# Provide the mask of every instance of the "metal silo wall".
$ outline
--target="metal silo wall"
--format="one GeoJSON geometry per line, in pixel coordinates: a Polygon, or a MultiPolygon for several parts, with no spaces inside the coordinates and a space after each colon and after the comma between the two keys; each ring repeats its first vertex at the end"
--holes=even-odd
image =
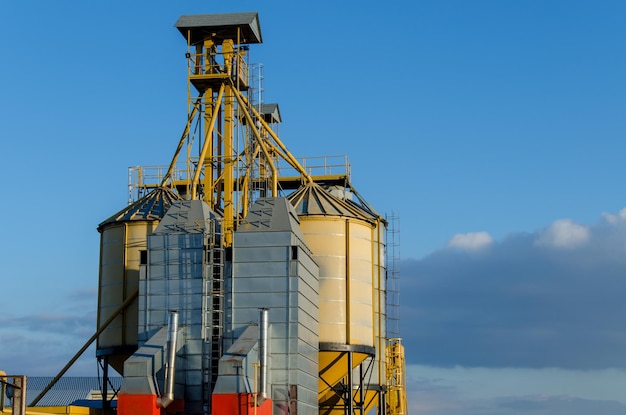
{"type": "MultiPolygon", "coordinates": [[[[377,351],[366,386],[369,390],[370,408],[378,403],[377,393],[386,383],[386,351],[385,279],[386,275],[385,258],[384,224],[380,222],[373,224],[363,220],[338,216],[299,215],[300,222],[307,244],[314,253],[314,257],[320,268],[320,342],[373,346],[377,351]]],[[[358,378],[358,367],[354,372],[354,379],[358,378]]],[[[337,406],[336,412],[344,411],[342,406],[337,406]]]]}
{"type": "Polygon", "coordinates": [[[278,406],[288,406],[302,415],[317,415],[318,361],[318,269],[303,241],[299,241],[291,232],[244,232],[238,231],[234,233],[232,276],[226,279],[226,304],[225,349],[232,344],[251,322],[258,320],[259,308],[269,308],[270,336],[269,346],[270,358],[269,380],[272,386],[271,397],[275,406],[274,413],[278,413],[278,406]]]}
{"type": "Polygon", "coordinates": [[[365,222],[349,218],[307,216],[300,216],[301,224],[307,243],[313,252],[320,269],[320,342],[374,346],[374,315],[373,272],[371,226],[365,222]]]}
{"type": "Polygon", "coordinates": [[[139,312],[139,343],[147,341],[154,333],[167,324],[168,310],[177,310],[179,314],[179,327],[184,328],[184,359],[177,359],[176,383],[184,386],[185,409],[193,413],[201,412],[206,399],[208,385],[203,380],[203,371],[209,368],[203,360],[205,356],[204,343],[207,326],[203,318],[205,313],[204,300],[207,295],[208,274],[205,262],[205,233],[186,233],[182,232],[150,235],[148,239],[149,256],[148,260],[148,276],[140,281],[139,312]]]}
{"type": "Polygon", "coordinates": [[[386,283],[385,239],[385,224],[379,221],[375,228],[372,229],[372,245],[373,271],[372,278],[373,284],[374,308],[374,333],[376,353],[375,363],[373,367],[373,372],[370,384],[373,388],[385,386],[386,382],[386,283]]]}
{"type": "MultiPolygon", "coordinates": [[[[98,327],[113,314],[116,309],[130,296],[137,292],[139,279],[140,257],[140,251],[148,249],[146,243],[147,237],[156,227],[159,221],[131,221],[112,223],[104,226],[101,232],[101,244],[98,307],[98,327]]],[[[119,373],[123,375],[123,361],[137,349],[137,320],[138,316],[137,301],[135,300],[106,328],[98,338],[96,356],[106,356],[111,366],[119,373]]]]}

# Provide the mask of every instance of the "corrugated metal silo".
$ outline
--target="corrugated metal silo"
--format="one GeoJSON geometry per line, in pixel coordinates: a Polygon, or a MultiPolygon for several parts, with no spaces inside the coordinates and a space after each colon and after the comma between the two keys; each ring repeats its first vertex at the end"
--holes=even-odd
{"type": "Polygon", "coordinates": [[[385,279],[384,258],[384,225],[379,216],[355,203],[339,198],[315,183],[308,183],[288,197],[297,211],[305,238],[320,268],[320,362],[319,397],[320,413],[342,412],[348,406],[353,404],[352,394],[364,394],[355,400],[363,403],[363,410],[368,410],[378,402],[378,394],[385,382],[385,320],[384,283],[385,279]],[[351,395],[339,396],[340,390],[351,390],[351,395]],[[352,388],[344,387],[351,383],[352,388]]]}
{"type": "MultiPolygon", "coordinates": [[[[173,202],[180,199],[177,194],[166,188],[157,188],[131,205],[123,209],[100,224],[97,229],[101,233],[97,327],[100,327],[127,299],[138,292],[139,272],[142,252],[147,250],[147,236],[153,232],[173,202]]],[[[120,313],[98,338],[96,354],[99,358],[105,358],[108,364],[123,375],[123,363],[137,348],[138,320],[137,300],[135,300],[120,313]]]]}

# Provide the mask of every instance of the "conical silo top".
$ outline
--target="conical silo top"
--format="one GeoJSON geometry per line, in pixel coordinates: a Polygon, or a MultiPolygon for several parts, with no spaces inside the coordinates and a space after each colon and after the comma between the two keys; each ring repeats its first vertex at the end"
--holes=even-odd
{"type": "Polygon", "coordinates": [[[359,219],[374,223],[378,218],[372,213],[347,200],[343,200],[327,191],[315,182],[311,182],[304,185],[287,197],[294,207],[298,215],[340,216],[359,219]]]}
{"type": "Polygon", "coordinates": [[[169,188],[164,187],[160,187],[153,190],[132,204],[126,207],[99,224],[98,231],[101,231],[107,224],[131,221],[161,220],[174,202],[181,200],[181,198],[169,188]]]}

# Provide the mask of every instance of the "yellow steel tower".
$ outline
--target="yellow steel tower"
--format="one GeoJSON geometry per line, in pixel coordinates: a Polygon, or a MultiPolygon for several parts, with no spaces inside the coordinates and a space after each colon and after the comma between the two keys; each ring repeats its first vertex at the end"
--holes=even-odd
{"type": "Polygon", "coordinates": [[[270,126],[268,121],[272,121],[272,114],[262,113],[261,106],[253,106],[247,96],[250,85],[248,66],[248,44],[262,43],[262,38],[257,13],[237,13],[224,15],[196,15],[180,17],[175,26],[187,40],[188,84],[188,96],[189,118],[171,164],[160,185],[176,187],[179,193],[190,199],[202,199],[215,211],[223,214],[224,246],[232,245],[232,233],[246,214],[254,190],[268,196],[278,196],[278,180],[277,161],[280,157],[299,172],[303,181],[312,180],[295,158],[291,155],[270,126]],[[186,142],[187,147],[185,179],[176,181],[172,174],[186,142]],[[197,157],[192,156],[192,147],[195,141],[200,151],[197,157]],[[193,125],[199,134],[194,134],[193,125]]]}

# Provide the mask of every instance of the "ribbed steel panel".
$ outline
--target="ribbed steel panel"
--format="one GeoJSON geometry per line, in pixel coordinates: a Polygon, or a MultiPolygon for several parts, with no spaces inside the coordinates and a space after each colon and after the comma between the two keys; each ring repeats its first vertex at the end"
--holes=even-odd
{"type": "Polygon", "coordinates": [[[304,240],[295,212],[285,198],[257,200],[240,227],[234,234],[232,276],[227,286],[227,303],[231,305],[227,318],[226,335],[232,342],[243,327],[255,319],[260,307],[269,307],[270,334],[270,361],[271,397],[275,403],[281,403],[288,406],[287,391],[297,394],[298,414],[318,414],[317,402],[318,352],[318,269],[304,240]]]}
{"type": "MultiPolygon", "coordinates": [[[[101,234],[100,268],[98,306],[98,325],[105,321],[130,296],[137,292],[139,276],[140,252],[147,249],[146,244],[147,235],[153,232],[173,202],[180,198],[168,188],[157,188],[133,204],[121,210],[100,224],[98,229],[101,234]]],[[[135,301],[109,325],[99,337],[97,343],[97,356],[108,356],[108,363],[119,373],[123,374],[123,362],[137,347],[137,302],[135,301]]]]}
{"type": "Polygon", "coordinates": [[[170,208],[148,240],[148,262],[146,274],[140,282],[139,309],[139,342],[145,341],[157,330],[166,325],[169,310],[177,310],[179,315],[179,326],[184,332],[184,355],[177,359],[176,368],[176,384],[183,389],[174,394],[179,397],[184,396],[186,411],[193,412],[199,410],[206,404],[211,382],[205,377],[210,369],[207,345],[210,340],[207,336],[211,328],[207,299],[211,296],[210,285],[212,274],[206,257],[213,243],[219,242],[215,234],[219,229],[219,219],[203,201],[178,201],[170,208]]]}
{"type": "MultiPolygon", "coordinates": [[[[360,204],[339,198],[314,183],[308,183],[288,197],[298,213],[301,227],[308,245],[314,253],[314,257],[320,268],[320,342],[328,346],[322,346],[320,352],[320,401],[335,399],[334,393],[326,383],[334,384],[345,378],[352,369],[348,364],[347,353],[353,353],[352,362],[355,369],[353,379],[360,378],[357,366],[367,358],[371,358],[369,350],[375,350],[374,363],[368,378],[374,388],[384,385],[385,340],[384,287],[385,272],[384,267],[384,244],[382,231],[384,224],[371,208],[357,195],[360,204]]],[[[331,404],[323,410],[342,412],[343,408],[340,404],[333,408],[331,404]]],[[[333,189],[334,193],[347,195],[347,191],[342,192],[333,189]]]]}
{"type": "MultiPolygon", "coordinates": [[[[95,377],[62,377],[42,399],[38,402],[37,406],[67,406],[79,400],[88,399],[91,391],[100,391],[102,379],[95,377]]],[[[53,377],[43,377],[33,376],[28,378],[27,385],[27,406],[30,406],[30,401],[39,395],[53,379],[53,377]]],[[[109,378],[114,389],[119,389],[122,382],[122,377],[113,377],[109,378]]],[[[111,385],[108,389],[111,390],[111,385]]]]}

